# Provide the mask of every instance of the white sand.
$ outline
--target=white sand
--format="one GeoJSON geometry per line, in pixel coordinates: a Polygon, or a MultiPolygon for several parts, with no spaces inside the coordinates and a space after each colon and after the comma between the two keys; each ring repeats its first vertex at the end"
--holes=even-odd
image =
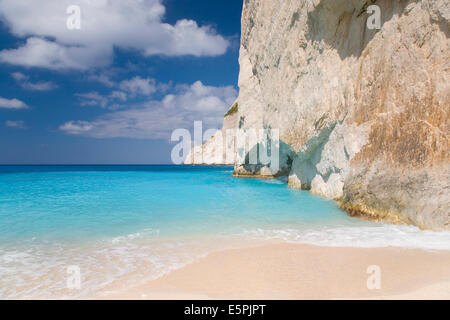
{"type": "Polygon", "coordinates": [[[450,299],[450,251],[432,252],[420,250],[394,248],[339,248],[289,244],[274,244],[256,248],[228,250],[214,253],[170,274],[141,286],[100,298],[115,299],[355,299],[450,299]],[[381,273],[381,289],[368,290],[367,281],[370,276],[367,272],[367,268],[372,265],[379,266],[381,273]]]}

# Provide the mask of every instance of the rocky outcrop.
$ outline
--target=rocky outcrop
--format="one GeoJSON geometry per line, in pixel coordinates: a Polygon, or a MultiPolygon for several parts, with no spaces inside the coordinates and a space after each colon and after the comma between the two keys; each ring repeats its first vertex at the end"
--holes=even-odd
{"type": "Polygon", "coordinates": [[[189,165],[234,165],[236,162],[236,141],[235,139],[236,125],[238,118],[238,104],[234,103],[229,112],[225,115],[222,128],[219,130],[209,139],[202,145],[194,146],[190,151],[186,157],[184,164],[189,165]]]}
{"type": "MultiPolygon", "coordinates": [[[[450,65],[449,34],[450,2],[443,0],[245,0],[242,18],[238,109],[227,124],[227,128],[276,128],[280,130],[280,174],[288,174],[290,187],[310,190],[314,194],[337,200],[350,215],[395,223],[413,224],[425,229],[450,230],[450,168],[449,145],[450,123],[450,65]],[[367,28],[367,7],[377,5],[381,10],[381,29],[367,28]]],[[[265,168],[242,164],[235,167],[237,175],[264,175],[265,168]]],[[[215,144],[213,139],[197,151],[203,154],[215,144]]]]}

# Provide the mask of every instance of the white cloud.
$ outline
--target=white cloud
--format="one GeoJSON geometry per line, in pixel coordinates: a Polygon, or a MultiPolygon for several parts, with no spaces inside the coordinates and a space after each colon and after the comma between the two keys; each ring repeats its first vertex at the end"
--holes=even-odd
{"type": "Polygon", "coordinates": [[[222,37],[215,34],[215,30],[208,26],[199,27],[195,21],[183,19],[178,21],[174,26],[166,24],[162,24],[162,33],[168,37],[158,45],[149,46],[145,48],[145,55],[153,55],[158,54],[172,56],[182,55],[205,56],[217,56],[226,52],[229,42],[222,37]]]}
{"type": "Polygon", "coordinates": [[[47,91],[52,90],[57,87],[53,82],[38,82],[34,83],[30,82],[25,82],[20,85],[25,89],[35,91],[47,91]]]}
{"type": "Polygon", "coordinates": [[[110,84],[111,88],[118,89],[112,91],[106,95],[102,95],[95,91],[87,93],[78,93],[74,96],[80,97],[80,106],[99,106],[114,110],[121,109],[124,107],[117,104],[117,101],[126,102],[130,98],[135,98],[138,96],[142,96],[147,97],[158,91],[162,93],[170,88],[172,84],[157,83],[153,78],[144,78],[137,76],[130,79],[124,80],[119,83],[116,83],[103,76],[94,76],[94,78],[90,77],[91,80],[104,82],[110,84]]]}
{"type": "Polygon", "coordinates": [[[107,107],[108,102],[108,98],[105,97],[94,91],[95,92],[85,93],[79,93],[74,95],[78,96],[81,100],[80,105],[83,106],[100,106],[103,108],[107,107]]]}
{"type": "Polygon", "coordinates": [[[146,96],[150,95],[156,92],[156,82],[154,79],[146,78],[145,79],[138,76],[135,77],[129,80],[125,80],[120,83],[120,88],[125,91],[127,91],[134,95],[140,94],[146,96]]]}
{"type": "Polygon", "coordinates": [[[62,131],[69,134],[101,138],[127,137],[132,138],[168,138],[173,130],[177,128],[191,128],[195,120],[202,120],[205,128],[219,128],[223,119],[223,115],[237,97],[237,91],[231,86],[219,87],[207,86],[198,81],[191,85],[179,86],[176,93],[168,95],[161,101],[150,101],[134,106],[130,109],[111,112],[91,121],[69,121],[58,128],[62,131]]]}
{"type": "Polygon", "coordinates": [[[119,91],[113,91],[112,93],[111,91],[110,98],[113,99],[117,99],[122,101],[126,101],[127,100],[127,96],[126,93],[119,91]]]}
{"type": "Polygon", "coordinates": [[[18,83],[21,87],[28,90],[37,91],[48,91],[53,89],[57,87],[53,82],[41,81],[43,82],[32,82],[28,81],[30,77],[22,73],[18,72],[15,72],[10,75],[18,82],[18,83]]]}
{"type": "Polygon", "coordinates": [[[112,87],[117,87],[121,90],[114,90],[107,95],[102,95],[96,91],[85,93],[78,93],[74,96],[80,97],[80,106],[99,106],[103,108],[116,109],[123,108],[116,103],[111,106],[107,105],[118,100],[124,102],[128,100],[128,96],[134,98],[138,95],[145,96],[150,96],[158,90],[163,91],[167,89],[165,84],[157,84],[155,80],[150,78],[142,78],[137,76],[128,80],[124,80],[117,84],[104,77],[92,80],[110,81],[112,87]]]}
{"type": "Polygon", "coordinates": [[[164,106],[169,107],[179,107],[193,111],[214,111],[219,110],[226,111],[227,109],[232,103],[234,101],[236,92],[234,88],[230,86],[226,87],[218,87],[206,86],[200,81],[198,81],[187,88],[183,88],[180,93],[174,95],[172,94],[165,97],[163,101],[164,106]]]}
{"type": "Polygon", "coordinates": [[[14,98],[12,99],[8,99],[0,97],[0,108],[11,109],[27,109],[28,107],[25,103],[19,100],[14,98]]]}
{"type": "Polygon", "coordinates": [[[70,121],[60,126],[60,130],[61,130],[69,134],[75,135],[82,134],[82,133],[90,131],[93,127],[90,123],[83,121],[70,121]]]}
{"type": "Polygon", "coordinates": [[[0,51],[0,62],[29,67],[40,67],[54,70],[65,69],[86,69],[93,66],[104,66],[110,63],[112,52],[112,48],[87,47],[75,46],[64,46],[54,42],[35,37],[31,37],[27,39],[25,44],[18,48],[0,51]]]}
{"type": "Polygon", "coordinates": [[[17,81],[24,81],[29,79],[29,76],[27,76],[22,73],[18,72],[13,72],[15,73],[11,73],[11,76],[17,81]]]}
{"type": "Polygon", "coordinates": [[[147,56],[152,55],[178,56],[182,55],[205,56],[216,56],[225,53],[229,45],[228,41],[209,26],[200,26],[193,20],[180,20],[173,25],[163,22],[165,10],[161,0],[136,0],[132,1],[114,0],[42,0],[38,1],[20,0],[0,0],[0,18],[6,25],[14,36],[27,38],[25,43],[16,49],[7,49],[0,51],[0,62],[32,67],[40,67],[57,70],[64,69],[78,69],[83,70],[93,67],[106,66],[112,62],[114,47],[136,50],[147,56]],[[69,30],[66,26],[67,15],[66,8],[70,5],[79,5],[81,9],[81,30],[69,30]]]}
{"type": "Polygon", "coordinates": [[[14,128],[23,129],[25,128],[25,124],[24,121],[20,120],[14,121],[9,120],[5,122],[5,126],[8,127],[14,128]]]}
{"type": "Polygon", "coordinates": [[[108,87],[112,87],[116,85],[114,81],[112,81],[108,76],[101,74],[103,75],[90,75],[88,78],[88,80],[92,81],[96,81],[108,87]]]}

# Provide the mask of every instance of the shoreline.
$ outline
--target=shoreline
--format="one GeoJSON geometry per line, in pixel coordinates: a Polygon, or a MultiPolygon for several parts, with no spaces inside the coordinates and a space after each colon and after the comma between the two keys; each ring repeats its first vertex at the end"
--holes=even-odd
{"type": "MultiPolygon", "coordinates": [[[[328,200],[335,202],[338,207],[350,217],[353,218],[369,221],[381,224],[388,224],[409,226],[408,225],[419,227],[421,230],[442,231],[447,231],[445,230],[435,230],[419,225],[408,223],[398,215],[392,212],[381,212],[358,205],[354,205],[344,201],[342,197],[329,199],[328,200]]],[[[327,200],[325,196],[311,194],[310,190],[295,186],[290,184],[288,180],[289,175],[284,174],[268,175],[263,175],[249,172],[247,173],[239,173],[234,168],[232,175],[233,178],[263,180],[286,179],[285,183],[288,189],[301,190],[310,192],[311,195],[320,197],[327,200]]],[[[232,165],[211,164],[183,164],[183,166],[193,166],[228,167],[232,165]]]]}
{"type": "Polygon", "coordinates": [[[428,251],[420,249],[412,249],[388,247],[381,248],[326,247],[298,244],[279,243],[240,249],[231,249],[214,252],[160,278],[123,291],[108,290],[109,294],[95,297],[98,299],[202,299],[267,299],[271,300],[284,299],[290,300],[297,299],[450,299],[450,251],[428,251]],[[381,289],[368,288],[368,280],[373,287],[375,273],[367,273],[369,266],[379,266],[381,289]]]}

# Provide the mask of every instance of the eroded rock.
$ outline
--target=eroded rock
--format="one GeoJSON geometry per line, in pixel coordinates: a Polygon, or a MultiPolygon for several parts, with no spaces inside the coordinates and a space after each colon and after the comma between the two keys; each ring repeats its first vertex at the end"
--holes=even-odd
{"type": "MultiPolygon", "coordinates": [[[[413,224],[427,229],[450,230],[450,173],[449,144],[450,122],[450,75],[449,34],[450,2],[443,0],[244,0],[241,38],[238,110],[227,127],[244,128],[278,128],[281,137],[280,174],[288,174],[290,187],[307,189],[315,194],[338,200],[351,215],[396,223],[413,224]],[[374,4],[381,8],[381,30],[367,29],[367,7],[374,4]]],[[[261,171],[240,165],[235,167],[238,175],[259,175],[261,171]]],[[[214,139],[205,144],[204,155],[214,144],[214,139]]]]}

